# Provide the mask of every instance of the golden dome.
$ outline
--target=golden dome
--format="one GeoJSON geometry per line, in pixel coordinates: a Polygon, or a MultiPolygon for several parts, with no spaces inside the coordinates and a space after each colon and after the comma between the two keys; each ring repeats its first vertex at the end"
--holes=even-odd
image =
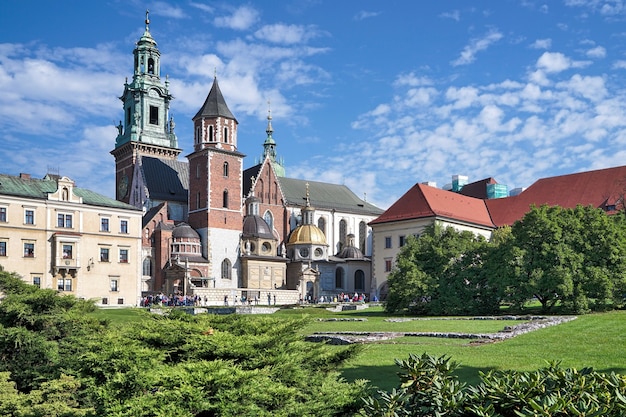
{"type": "Polygon", "coordinates": [[[291,233],[288,243],[291,244],[308,244],[325,245],[327,244],[326,239],[324,234],[317,226],[310,224],[306,224],[298,227],[291,233]]]}

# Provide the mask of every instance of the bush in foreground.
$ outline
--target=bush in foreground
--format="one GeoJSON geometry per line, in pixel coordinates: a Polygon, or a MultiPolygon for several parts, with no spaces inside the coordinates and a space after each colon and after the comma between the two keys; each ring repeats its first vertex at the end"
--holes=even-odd
{"type": "Polygon", "coordinates": [[[376,417],[409,416],[515,417],[528,416],[601,416],[616,417],[626,415],[626,376],[613,373],[609,374],[595,372],[590,367],[581,370],[561,368],[558,363],[551,363],[546,367],[532,372],[512,371],[492,371],[480,374],[481,382],[476,386],[465,386],[452,374],[458,365],[445,356],[436,358],[427,354],[420,356],[412,355],[405,361],[396,361],[400,368],[400,387],[389,392],[379,392],[377,397],[370,396],[364,400],[365,404],[360,416],[376,417]]]}

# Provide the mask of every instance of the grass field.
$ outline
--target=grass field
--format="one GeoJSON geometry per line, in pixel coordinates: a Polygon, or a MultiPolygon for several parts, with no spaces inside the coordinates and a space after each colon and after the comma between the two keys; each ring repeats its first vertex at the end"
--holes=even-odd
{"type": "MultiPolygon", "coordinates": [[[[425,337],[404,337],[365,345],[363,351],[344,366],[343,375],[348,380],[369,379],[373,387],[388,390],[398,385],[396,359],[407,359],[410,353],[420,355],[425,352],[436,356],[447,355],[460,364],[457,374],[461,380],[471,384],[479,382],[479,372],[494,369],[532,370],[545,366],[548,361],[560,361],[562,366],[576,368],[593,367],[596,371],[626,373],[626,311],[616,311],[607,313],[584,315],[570,322],[521,335],[511,339],[490,343],[475,343],[466,339],[449,339],[425,337]]],[[[276,312],[275,317],[307,317],[312,320],[302,333],[342,331],[384,331],[391,332],[428,331],[482,333],[496,332],[506,325],[517,324],[521,321],[436,320],[418,320],[396,323],[384,322],[387,317],[379,307],[359,311],[331,312],[319,307],[302,308],[276,312]],[[364,318],[368,321],[322,321],[330,318],[364,318]]],[[[138,309],[110,309],[97,311],[98,317],[107,318],[114,322],[129,322],[142,319],[138,309]]]]}

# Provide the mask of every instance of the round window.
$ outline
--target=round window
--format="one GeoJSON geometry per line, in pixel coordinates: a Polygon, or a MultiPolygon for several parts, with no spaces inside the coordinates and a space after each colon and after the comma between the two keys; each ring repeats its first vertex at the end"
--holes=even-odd
{"type": "Polygon", "coordinates": [[[299,250],[300,256],[304,258],[309,256],[309,252],[308,248],[302,248],[299,250]]]}
{"type": "Polygon", "coordinates": [[[316,248],[314,252],[316,258],[317,257],[322,257],[323,255],[323,250],[320,248],[316,248]]]}
{"type": "Polygon", "coordinates": [[[262,250],[263,252],[267,252],[271,251],[271,244],[267,242],[264,242],[262,246],[262,250]]]}

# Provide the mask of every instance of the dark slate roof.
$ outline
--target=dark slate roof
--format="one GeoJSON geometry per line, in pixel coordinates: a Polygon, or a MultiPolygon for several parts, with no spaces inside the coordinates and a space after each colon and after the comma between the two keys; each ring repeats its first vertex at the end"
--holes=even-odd
{"type": "Polygon", "coordinates": [[[370,222],[370,225],[406,220],[435,217],[454,219],[476,225],[490,227],[494,226],[487,210],[484,200],[474,198],[422,184],[416,184],[378,218],[370,222]]]}
{"type": "Polygon", "coordinates": [[[161,159],[152,157],[142,156],[141,160],[144,176],[150,199],[154,200],[169,201],[173,201],[186,203],[188,198],[189,178],[189,173],[188,162],[169,159],[161,159]]]}
{"type": "Polygon", "coordinates": [[[254,166],[244,170],[243,175],[243,187],[242,192],[244,197],[248,196],[252,186],[253,178],[257,178],[263,165],[262,163],[261,163],[254,166]]]}
{"type": "MultiPolygon", "coordinates": [[[[58,187],[57,181],[48,178],[42,179],[24,178],[2,174],[0,174],[0,194],[34,199],[47,200],[47,194],[56,192],[58,187]]],[[[73,187],[73,191],[75,195],[82,198],[84,204],[95,206],[133,210],[140,210],[135,207],[84,188],[77,187],[73,187]]]]}
{"type": "Polygon", "coordinates": [[[143,215],[142,220],[142,228],[144,228],[161,209],[161,208],[167,203],[163,202],[159,204],[158,205],[151,208],[143,215]]]}
{"type": "Polygon", "coordinates": [[[249,215],[244,218],[243,229],[243,237],[255,237],[267,239],[276,239],[266,221],[261,217],[257,215],[249,215]]]}
{"type": "Polygon", "coordinates": [[[296,206],[304,206],[306,202],[305,199],[307,184],[309,185],[310,203],[313,208],[318,209],[324,209],[328,210],[332,209],[349,213],[372,215],[380,215],[383,210],[357,197],[347,186],[335,184],[281,177],[277,177],[287,205],[296,206]]]}
{"type": "Polygon", "coordinates": [[[532,205],[539,206],[543,205],[558,206],[565,208],[574,208],[578,205],[601,208],[610,213],[616,205],[621,205],[620,201],[625,192],[626,186],[626,166],[616,167],[539,179],[520,194],[516,196],[490,200],[485,201],[493,221],[496,226],[512,225],[516,220],[520,220],[530,209],[532,205]]]}
{"type": "Polygon", "coordinates": [[[217,81],[217,78],[215,78],[211,89],[203,105],[196,115],[192,118],[194,120],[201,117],[222,117],[235,120],[236,122],[236,119],[229,109],[222,94],[217,81]]]}
{"type": "Polygon", "coordinates": [[[471,183],[467,184],[463,186],[459,193],[460,194],[471,197],[482,199],[488,199],[487,190],[487,184],[497,184],[497,182],[494,178],[490,177],[471,183]]]}

